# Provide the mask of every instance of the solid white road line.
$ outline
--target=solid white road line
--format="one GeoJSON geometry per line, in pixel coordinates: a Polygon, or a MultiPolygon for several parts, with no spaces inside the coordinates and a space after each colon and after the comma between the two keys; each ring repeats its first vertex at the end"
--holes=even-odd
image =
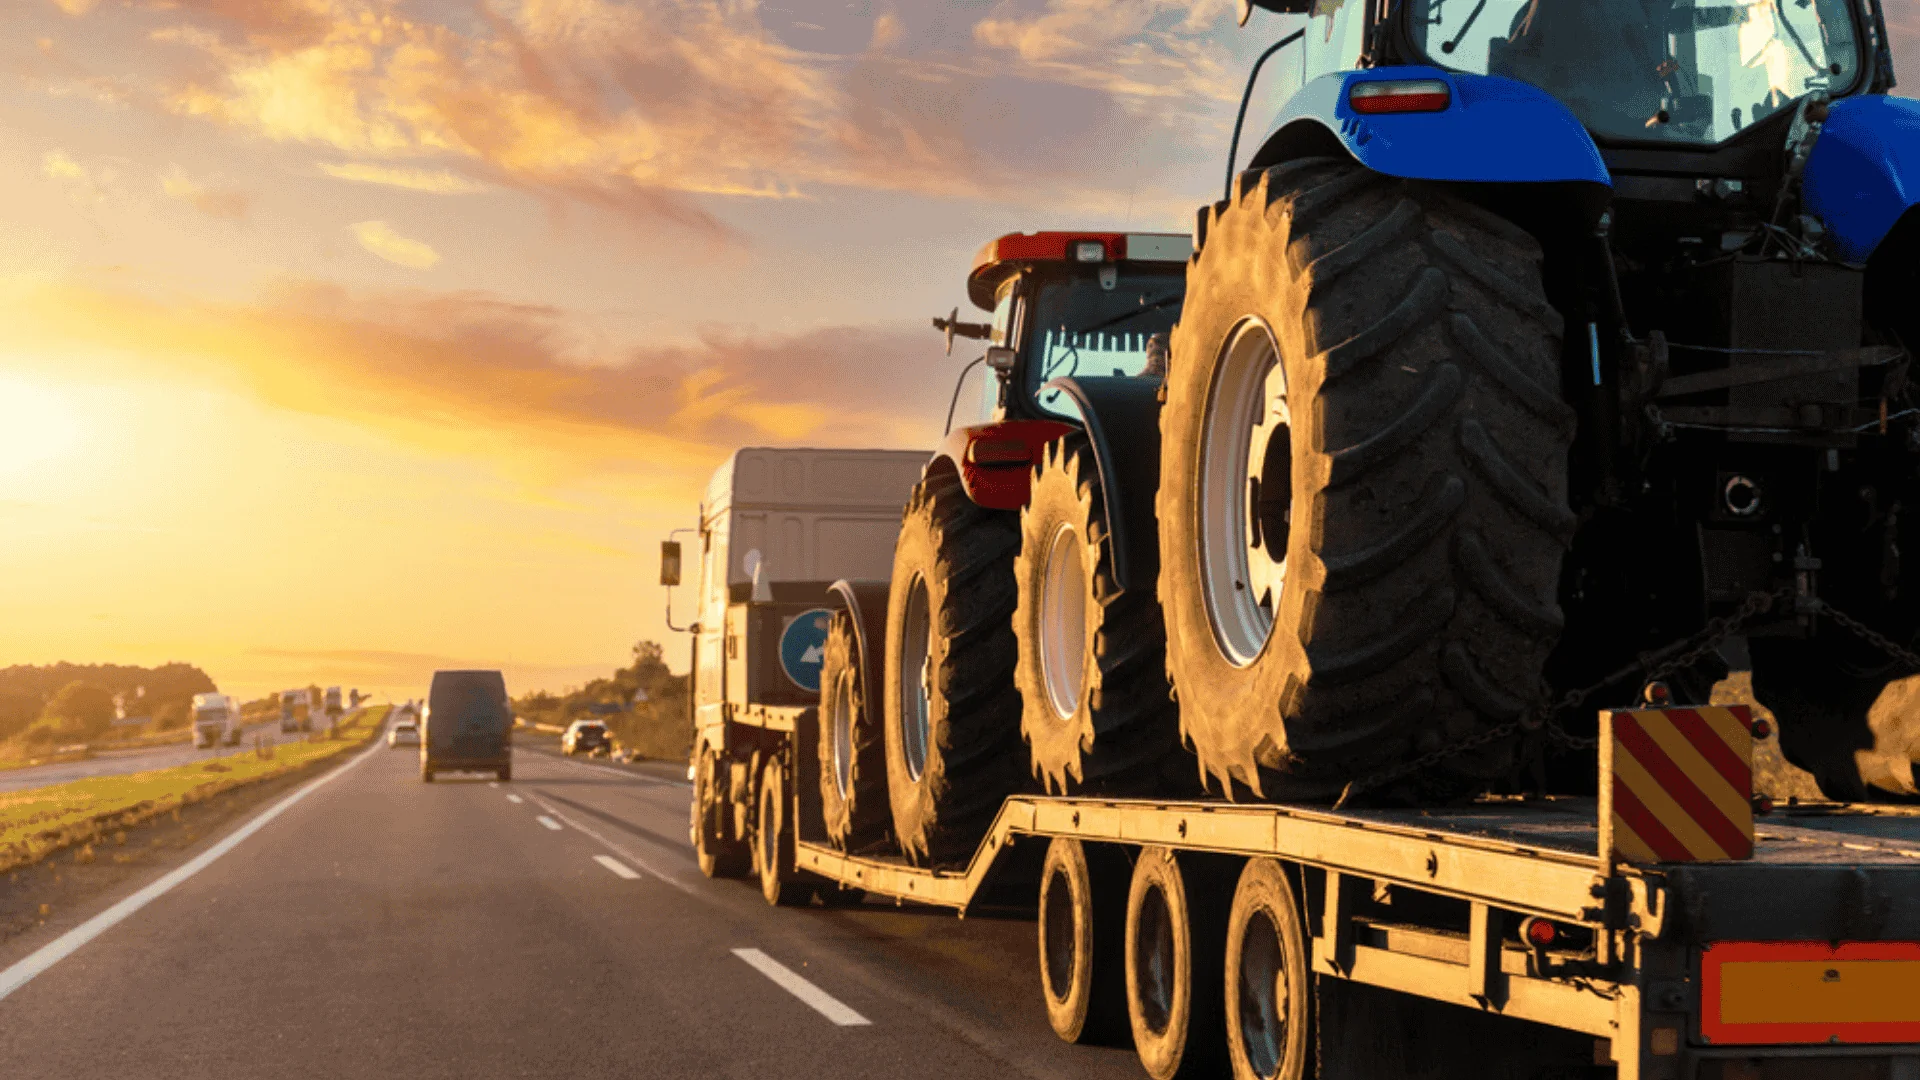
{"type": "Polygon", "coordinates": [[[751,948],[735,948],[732,953],[838,1026],[868,1026],[872,1022],[760,950],[751,948]]]}
{"type": "Polygon", "coordinates": [[[641,875],[624,864],[608,855],[595,855],[593,860],[598,863],[620,878],[628,880],[639,879],[641,875]]]}
{"type": "Polygon", "coordinates": [[[216,861],[315,790],[384,749],[377,741],[372,747],[278,802],[199,855],[0,972],[0,1000],[5,998],[112,927],[123,921],[216,861]]]}
{"type": "Polygon", "coordinates": [[[557,821],[550,817],[545,815],[539,815],[536,820],[547,829],[559,831],[565,827],[557,821]]]}
{"type": "Polygon", "coordinates": [[[537,805],[575,830],[593,839],[628,862],[639,867],[648,874],[690,895],[698,895],[694,887],[655,867],[649,861],[610,839],[581,821],[564,813],[547,801],[535,796],[537,805]]]}
{"type": "Polygon", "coordinates": [[[510,794],[506,796],[507,801],[515,804],[519,804],[523,803],[523,799],[519,796],[514,794],[510,794]]]}

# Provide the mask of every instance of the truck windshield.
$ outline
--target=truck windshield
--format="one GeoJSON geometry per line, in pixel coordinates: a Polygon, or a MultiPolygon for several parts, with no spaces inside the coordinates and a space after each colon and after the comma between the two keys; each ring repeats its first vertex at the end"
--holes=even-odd
{"type": "Polygon", "coordinates": [[[1062,393],[1040,389],[1051,379],[1072,376],[1108,376],[1139,377],[1147,374],[1149,337],[1169,332],[1181,314],[1185,282],[1183,265],[1161,270],[1107,268],[1108,280],[1103,282],[1100,268],[1077,269],[1041,277],[1035,290],[1026,349],[1031,392],[1044,410],[1065,417],[1078,416],[1075,407],[1062,393]]]}
{"type": "Polygon", "coordinates": [[[1862,61],[1852,0],[1413,0],[1407,6],[1412,36],[1432,63],[1460,71],[1509,77],[1543,88],[1564,103],[1595,135],[1611,139],[1716,144],[1821,88],[1837,96],[1850,90],[1858,79],[1862,61]]]}

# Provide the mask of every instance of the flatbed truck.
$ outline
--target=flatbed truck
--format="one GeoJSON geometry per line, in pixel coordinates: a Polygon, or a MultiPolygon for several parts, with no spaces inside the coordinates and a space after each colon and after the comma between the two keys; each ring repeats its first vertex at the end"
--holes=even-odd
{"type": "MultiPolygon", "coordinates": [[[[773,868],[792,885],[813,885],[828,903],[855,894],[969,912],[989,906],[1037,909],[1042,993],[1054,1013],[1080,964],[1096,979],[1121,980],[1125,945],[1151,953],[1144,931],[1124,932],[1125,880],[1093,874],[1092,889],[1065,888],[1049,848],[1068,844],[1130,865],[1149,858],[1187,864],[1187,896],[1169,927],[1196,1000],[1222,990],[1197,984],[1203,972],[1229,983],[1267,974],[1229,945],[1231,881],[1259,862],[1278,870],[1291,891],[1307,992],[1308,1039],[1318,1077],[1463,1076],[1615,1076],[1623,1080],[1920,1080],[1920,812],[1906,808],[1829,804],[1783,807],[1758,818],[1751,859],[1639,866],[1604,858],[1594,798],[1498,799],[1450,809],[1333,810],[1326,807],[1022,795],[1008,798],[972,859],[961,868],[916,868],[898,856],[846,854],[825,842],[809,780],[815,708],[754,705],[731,711],[731,738],[790,771],[781,821],[793,823],[792,836],[752,836],[752,843],[792,851],[773,868]]],[[[1254,1057],[1255,1075],[1280,1075],[1272,1052],[1286,1044],[1244,1008],[1222,1016],[1231,1052],[1254,1057]]]]}

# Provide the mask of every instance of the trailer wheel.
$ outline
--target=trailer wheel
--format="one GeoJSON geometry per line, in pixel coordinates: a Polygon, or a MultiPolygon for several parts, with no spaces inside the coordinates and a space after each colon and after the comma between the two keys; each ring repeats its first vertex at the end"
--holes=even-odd
{"type": "Polygon", "coordinates": [[[1223,913],[1215,883],[1181,863],[1192,858],[1161,847],[1141,848],[1131,879],[1125,927],[1125,982],[1131,1031],[1138,1058],[1153,1080],[1201,1076],[1217,1070],[1224,1055],[1221,987],[1224,948],[1223,913]]]}
{"type": "Polygon", "coordinates": [[[896,549],[888,606],[885,708],[887,771],[894,832],[902,851],[915,866],[951,864],[969,859],[1006,796],[1027,788],[1027,758],[1020,736],[1020,703],[1013,678],[1017,649],[1011,626],[1017,596],[1011,567],[1020,542],[1016,515],[983,508],[970,501],[953,473],[936,471],[918,485],[906,507],[896,549]]]}
{"type": "Polygon", "coordinates": [[[1313,1023],[1306,946],[1296,898],[1283,866],[1272,859],[1251,859],[1242,871],[1228,916],[1224,981],[1228,1047],[1235,1080],[1301,1080],[1312,1075],[1313,1023]]]}
{"type": "Polygon", "coordinates": [[[753,849],[754,863],[763,894],[771,906],[792,906],[804,903],[813,890],[796,882],[794,835],[788,812],[788,802],[783,771],[778,760],[768,761],[761,774],[753,849]]]}
{"type": "Polygon", "coordinates": [[[751,867],[750,854],[743,843],[727,838],[724,824],[732,818],[732,805],[721,798],[715,774],[718,763],[713,753],[700,751],[696,760],[695,783],[690,806],[691,821],[690,832],[699,868],[708,878],[736,878],[745,876],[751,867]]]}
{"type": "Polygon", "coordinates": [[[1122,592],[1115,581],[1104,493],[1088,437],[1075,432],[1048,445],[1032,482],[1030,503],[1021,515],[1021,549],[1014,566],[1019,598],[1013,626],[1019,648],[1016,681],[1022,695],[1022,732],[1029,745],[1032,772],[1050,791],[1173,797],[1195,786],[1196,765],[1180,746],[1178,722],[1165,674],[1165,630],[1157,597],[1146,587],[1122,592]]]}
{"type": "MultiPolygon", "coordinates": [[[[1380,176],[1349,160],[1308,159],[1241,176],[1236,198],[1203,212],[1182,318],[1172,335],[1158,499],[1169,675],[1178,692],[1182,729],[1209,776],[1269,798],[1322,798],[1358,776],[1452,744],[1519,716],[1542,692],[1544,664],[1565,619],[1556,601],[1560,564],[1577,522],[1568,505],[1567,463],[1575,416],[1559,396],[1562,318],[1545,300],[1538,243],[1524,231],[1429,185],[1380,176]]],[[[1446,760],[1386,797],[1457,795],[1509,770],[1518,740],[1507,739],[1446,760]]]]}
{"type": "Polygon", "coordinates": [[[864,662],[850,612],[842,610],[833,614],[824,648],[819,733],[821,808],[826,833],[836,849],[860,853],[884,842],[890,820],[885,742],[864,694],[864,662]]]}
{"type": "Polygon", "coordinates": [[[1122,854],[1101,844],[1089,847],[1070,837],[1055,837],[1049,845],[1042,871],[1038,905],[1038,947],[1042,989],[1051,1027],[1061,1039],[1071,1043],[1117,1044],[1130,1037],[1124,974],[1125,901],[1129,870],[1122,854]]]}
{"type": "Polygon", "coordinates": [[[512,770],[510,766],[505,766],[497,769],[497,777],[498,781],[503,783],[512,781],[512,770]]]}

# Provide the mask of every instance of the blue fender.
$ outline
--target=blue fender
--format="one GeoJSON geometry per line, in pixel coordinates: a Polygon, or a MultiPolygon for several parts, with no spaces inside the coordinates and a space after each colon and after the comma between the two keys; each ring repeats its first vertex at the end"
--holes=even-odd
{"type": "Polygon", "coordinates": [[[1160,456],[1159,381],[1121,377],[1064,377],[1047,382],[1046,388],[1064,391],[1078,407],[1097,465],[1108,517],[1105,542],[1110,546],[1116,585],[1123,590],[1154,590],[1159,572],[1158,523],[1156,511],[1160,456]]]}
{"type": "Polygon", "coordinates": [[[1824,222],[1843,260],[1863,264],[1909,209],[1920,202],[1920,102],[1878,94],[1836,100],[1808,162],[1803,178],[1803,207],[1824,222]]]}
{"type": "Polygon", "coordinates": [[[1270,163],[1287,155],[1274,152],[1303,125],[1317,125],[1332,133],[1363,166],[1389,176],[1434,181],[1534,183],[1585,182],[1611,187],[1610,174],[1592,138],[1567,107],[1542,89],[1513,79],[1451,72],[1428,66],[1393,66],[1329,74],[1313,79],[1292,96],[1272,126],[1255,163],[1270,163]],[[1449,83],[1452,89],[1450,107],[1440,112],[1362,116],[1349,107],[1349,87],[1357,81],[1435,79],[1449,83]]]}

